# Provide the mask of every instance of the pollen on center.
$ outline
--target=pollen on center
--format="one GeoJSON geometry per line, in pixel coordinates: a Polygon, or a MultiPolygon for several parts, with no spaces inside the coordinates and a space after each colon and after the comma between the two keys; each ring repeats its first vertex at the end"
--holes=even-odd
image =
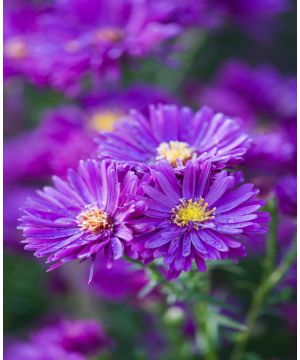
{"type": "Polygon", "coordinates": [[[157,151],[158,155],[156,159],[158,160],[162,160],[164,159],[168,161],[172,166],[176,166],[177,162],[177,160],[181,160],[184,163],[193,157],[193,150],[187,143],[179,141],[170,141],[169,143],[165,142],[162,142],[157,149],[157,151]]]}
{"type": "Polygon", "coordinates": [[[181,204],[172,210],[172,215],[173,213],[172,219],[175,224],[181,227],[183,226],[187,226],[191,223],[194,223],[195,227],[197,227],[197,223],[201,223],[214,218],[215,208],[210,210],[206,208],[208,208],[208,203],[204,203],[204,199],[200,198],[198,201],[193,201],[192,199],[186,200],[185,199],[181,200],[181,204]]]}
{"type": "Polygon", "coordinates": [[[81,230],[86,231],[93,233],[97,233],[103,230],[105,230],[111,228],[112,224],[108,214],[97,207],[90,207],[80,213],[76,218],[78,225],[81,230]]]}

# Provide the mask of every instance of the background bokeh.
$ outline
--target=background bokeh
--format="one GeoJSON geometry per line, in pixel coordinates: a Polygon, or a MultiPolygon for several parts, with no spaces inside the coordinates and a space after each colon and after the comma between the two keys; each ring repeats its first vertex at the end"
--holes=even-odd
{"type": "MultiPolygon", "coordinates": [[[[228,19],[220,26],[189,26],[176,38],[172,48],[161,54],[151,54],[135,59],[125,58],[120,65],[118,79],[85,91],[71,92],[56,88],[48,84],[38,84],[19,69],[6,74],[4,86],[4,330],[6,347],[21,339],[28,339],[29,334],[65,319],[93,319],[100,323],[108,339],[99,354],[85,355],[87,359],[201,359],[201,348],[197,349],[193,319],[186,300],[164,292],[158,287],[149,289],[149,272],[123,261],[110,271],[98,265],[92,285],[87,285],[88,270],[85,264],[70,264],[47,274],[44,262],[23,251],[21,231],[16,229],[21,208],[26,198],[37,189],[50,183],[52,174],[64,175],[67,167],[75,167],[79,159],[90,157],[94,150],[93,135],[133,107],[145,113],[150,103],[172,103],[188,105],[195,109],[205,104],[225,113],[245,119],[245,128],[258,135],[267,129],[272,136],[261,139],[259,158],[262,162],[260,171],[255,153],[245,169],[245,176],[256,182],[267,199],[272,198],[283,177],[295,175],[295,126],[296,104],[295,100],[296,52],[296,2],[289,1],[285,10],[275,15],[272,24],[264,20],[251,23],[251,16],[237,17],[238,21],[228,19]]],[[[287,278],[272,292],[255,328],[254,334],[248,345],[245,360],[296,360],[296,278],[294,265],[287,278]]],[[[228,313],[236,322],[242,322],[249,305],[252,291],[257,287],[262,270],[265,249],[264,240],[249,250],[249,256],[234,267],[215,267],[212,271],[212,282],[215,295],[222,305],[219,311],[228,313]]],[[[278,212],[278,260],[295,233],[295,210],[278,212]]],[[[221,325],[220,359],[228,359],[236,331],[221,325]]],[[[4,10],[8,18],[12,12],[21,11],[21,1],[6,2],[4,10]]],[[[14,28],[12,23],[6,22],[8,39],[14,28]]],[[[196,279],[193,290],[197,295],[202,290],[196,279]]],[[[15,66],[6,59],[6,65],[15,66]]],[[[288,182],[283,188],[290,188],[288,182]]]]}

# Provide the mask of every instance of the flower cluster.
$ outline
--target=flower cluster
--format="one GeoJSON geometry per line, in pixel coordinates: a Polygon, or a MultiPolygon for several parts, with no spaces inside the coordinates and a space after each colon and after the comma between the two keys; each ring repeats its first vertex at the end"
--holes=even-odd
{"type": "MultiPolygon", "coordinates": [[[[66,180],[57,177],[53,177],[54,187],[46,187],[27,201],[20,226],[25,237],[25,249],[34,251],[37,257],[47,256],[47,262],[53,262],[52,269],[74,259],[98,261],[96,256],[102,252],[107,267],[125,255],[147,263],[161,257],[168,267],[168,279],[176,278],[182,271],[190,271],[194,259],[200,271],[206,271],[206,261],[230,258],[234,260],[246,255],[247,239],[266,231],[267,213],[257,212],[264,202],[256,198],[258,191],[250,184],[243,184],[241,173],[222,170],[241,162],[251,143],[249,136],[243,132],[237,121],[204,107],[194,114],[189,108],[180,108],[173,105],[162,105],[157,107],[150,107],[149,118],[134,110],[116,125],[115,131],[101,133],[96,140],[99,144],[98,155],[101,160],[81,161],[77,171],[70,169],[66,180]]],[[[93,272],[92,266],[90,280],[93,272]]]]}
{"type": "Polygon", "coordinates": [[[99,357],[107,359],[200,359],[293,358],[294,354],[286,327],[294,331],[296,272],[296,229],[297,223],[296,180],[296,81],[293,54],[295,0],[5,0],[4,5],[3,69],[4,73],[4,264],[5,360],[91,360],[99,357]],[[260,315],[267,313],[260,321],[260,342],[251,341],[260,315]]]}
{"type": "Polygon", "coordinates": [[[46,4],[38,3],[20,4],[13,2],[12,6],[7,6],[5,16],[4,70],[5,76],[20,75],[41,86],[50,86],[56,89],[65,91],[69,94],[77,94],[82,84],[88,77],[94,83],[102,83],[107,79],[111,80],[119,78],[120,64],[129,57],[138,58],[151,54],[161,55],[162,51],[168,49],[168,42],[174,39],[186,29],[197,27],[201,29],[214,27],[222,25],[229,19],[239,23],[247,22],[248,27],[258,22],[262,19],[270,19],[284,11],[286,7],[285,0],[273,0],[262,6],[259,1],[252,2],[248,0],[230,2],[222,0],[218,0],[211,3],[206,0],[195,1],[176,2],[169,0],[120,0],[115,3],[111,3],[104,0],[91,0],[88,7],[84,2],[72,0],[62,1],[54,0],[46,4]]]}

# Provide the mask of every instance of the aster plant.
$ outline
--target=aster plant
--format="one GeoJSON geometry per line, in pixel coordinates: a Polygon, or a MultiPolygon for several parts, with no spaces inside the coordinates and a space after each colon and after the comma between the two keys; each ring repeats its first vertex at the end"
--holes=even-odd
{"type": "Polygon", "coordinates": [[[292,13],[280,16],[292,7],[292,0],[28,0],[6,0],[4,4],[4,95],[6,124],[4,128],[4,200],[5,291],[4,328],[6,332],[4,358],[8,360],[44,360],[139,359],[232,360],[293,359],[290,340],[281,329],[295,331],[292,320],[295,314],[296,282],[296,114],[296,77],[288,73],[293,62],[288,32],[293,32],[292,13]],[[260,340],[249,341],[256,333],[260,340]]]}
{"type": "MultiPolygon", "coordinates": [[[[261,210],[265,203],[259,196],[259,190],[251,183],[245,183],[243,175],[238,168],[257,147],[251,136],[244,131],[239,118],[232,118],[205,107],[194,113],[190,108],[173,105],[150,105],[149,112],[133,110],[116,122],[113,130],[98,133],[95,140],[99,144],[95,160],[81,160],[77,169],[69,169],[66,177],[53,177],[53,187],[47,186],[26,201],[20,225],[24,236],[25,250],[34,251],[35,257],[46,257],[51,270],[74,260],[91,260],[89,283],[93,278],[94,265],[96,264],[96,278],[100,276],[101,284],[113,288],[112,277],[106,274],[116,261],[125,280],[126,260],[143,268],[143,274],[150,277],[137,286],[135,291],[142,294],[154,294],[155,286],[160,286],[160,296],[166,294],[189,302],[193,296],[191,291],[200,292],[214,303],[210,295],[209,267],[225,261],[237,263],[238,259],[247,256],[247,249],[253,249],[266,235],[270,218],[269,213],[261,210]],[[195,273],[199,276],[195,282],[195,273]]],[[[227,324],[241,331],[241,340],[233,354],[233,359],[239,359],[250,333],[252,324],[248,323],[247,333],[244,327],[212,310],[211,305],[206,302],[201,305],[191,304],[201,333],[207,343],[204,351],[208,359],[214,359],[214,349],[210,347],[210,333],[205,324],[209,320],[227,324]]],[[[293,258],[293,246],[275,272],[271,266],[273,251],[267,253],[265,281],[261,285],[260,298],[253,301],[262,304],[267,293],[284,275],[293,258]]],[[[274,244],[274,222],[276,218],[274,209],[270,208],[273,220],[267,245],[270,249],[274,244]]],[[[280,190],[281,198],[285,193],[280,190]]]]}

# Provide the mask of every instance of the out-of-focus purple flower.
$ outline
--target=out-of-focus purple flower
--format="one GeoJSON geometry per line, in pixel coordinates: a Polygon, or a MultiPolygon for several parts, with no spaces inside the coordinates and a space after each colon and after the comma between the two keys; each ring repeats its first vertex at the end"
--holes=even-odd
{"type": "Polygon", "coordinates": [[[144,186],[145,193],[149,200],[146,216],[155,229],[151,235],[143,236],[132,246],[146,262],[159,258],[163,258],[164,264],[169,267],[168,278],[172,279],[177,277],[182,271],[189,271],[194,259],[200,271],[206,271],[206,261],[230,258],[235,260],[246,255],[245,248],[245,240],[265,232],[268,219],[268,214],[264,212],[257,212],[264,202],[255,198],[258,192],[251,183],[240,185],[241,173],[228,173],[224,170],[216,174],[211,171],[211,162],[201,163],[193,161],[189,161],[183,173],[183,178],[177,178],[171,166],[166,162],[161,163],[151,170],[152,183],[144,186]]]}
{"type": "Polygon", "coordinates": [[[28,36],[37,30],[38,18],[48,7],[48,5],[43,9],[36,7],[32,3],[26,3],[26,5],[20,1],[6,1],[4,9],[4,49],[4,64],[3,69],[5,78],[18,74],[22,71],[25,71],[28,64],[27,58],[28,56],[28,44],[27,46],[28,36]]]}
{"type": "Polygon", "coordinates": [[[63,107],[46,112],[43,117],[42,121],[38,128],[30,132],[24,133],[6,141],[4,147],[4,176],[5,182],[9,183],[19,180],[30,180],[46,179],[53,174],[64,176],[68,168],[77,166],[79,160],[93,157],[93,153],[96,148],[92,138],[94,133],[86,124],[86,120],[84,114],[79,108],[71,107],[63,107]]]}
{"type": "Polygon", "coordinates": [[[67,351],[87,355],[91,354],[107,345],[108,345],[108,339],[99,323],[93,320],[66,320],[52,326],[47,327],[41,330],[32,336],[32,339],[37,342],[46,344],[50,342],[55,343],[67,351]]]}
{"type": "Polygon", "coordinates": [[[200,102],[215,109],[226,113],[231,116],[238,116],[244,119],[248,124],[257,119],[276,121],[295,119],[297,107],[296,100],[296,78],[289,76],[285,76],[279,73],[276,69],[269,65],[259,66],[252,68],[244,62],[233,59],[222,65],[213,83],[203,88],[199,97],[200,102]]]}
{"type": "Polygon", "coordinates": [[[5,360],[56,360],[60,359],[81,360],[87,359],[87,356],[94,355],[98,353],[109,346],[109,340],[102,328],[96,321],[90,320],[65,320],[43,328],[33,333],[27,342],[16,342],[7,346],[4,353],[5,360]]]}
{"type": "Polygon", "coordinates": [[[287,169],[288,166],[293,166],[293,161],[296,149],[293,143],[291,143],[285,132],[279,128],[259,133],[252,135],[253,142],[252,146],[246,154],[245,157],[245,167],[248,167],[247,171],[251,169],[258,169],[265,172],[270,171],[274,173],[282,171],[282,169],[287,169]]]}
{"type": "Polygon", "coordinates": [[[119,303],[125,300],[134,302],[135,303],[145,303],[154,300],[158,298],[158,291],[152,291],[145,297],[139,299],[138,295],[143,288],[149,283],[149,279],[145,271],[141,269],[137,269],[127,261],[120,260],[116,261],[114,265],[111,269],[107,269],[102,261],[97,260],[95,263],[93,281],[89,286],[90,290],[101,297],[110,301],[119,303]]]}
{"type": "Polygon", "coordinates": [[[214,16],[218,16],[224,20],[222,21],[229,21],[237,24],[247,30],[250,34],[257,35],[260,30],[260,36],[262,36],[262,32],[266,34],[266,28],[271,26],[276,17],[284,12],[288,9],[288,0],[267,0],[263,1],[257,0],[216,0],[209,2],[214,11],[214,16]]]}
{"type": "Polygon", "coordinates": [[[21,241],[21,232],[17,231],[18,221],[21,214],[20,208],[24,205],[25,200],[30,196],[34,194],[34,190],[32,187],[18,186],[12,187],[5,187],[4,192],[4,203],[3,203],[5,211],[4,210],[3,223],[4,228],[3,235],[4,245],[15,250],[21,250],[22,246],[21,241]]]}
{"type": "Polygon", "coordinates": [[[215,113],[210,108],[204,107],[194,114],[190,108],[184,107],[180,108],[174,105],[163,105],[158,107],[150,106],[148,118],[134,110],[116,125],[114,133],[100,133],[97,139],[99,146],[98,154],[100,158],[110,158],[137,164],[152,164],[166,159],[173,167],[182,168],[189,159],[210,159],[216,167],[240,163],[250,144],[250,139],[242,130],[238,122],[220,113],[215,113]]]}
{"type": "Polygon", "coordinates": [[[294,136],[291,131],[287,131],[288,127],[277,127],[262,132],[255,131],[252,136],[253,142],[252,147],[247,151],[243,165],[243,169],[246,179],[252,182],[261,189],[261,195],[266,196],[273,192],[274,188],[284,172],[295,173],[297,148],[293,138],[294,136]]]}
{"type": "Polygon", "coordinates": [[[122,257],[124,253],[134,256],[126,245],[133,240],[136,234],[145,231],[145,227],[139,219],[145,210],[145,202],[135,199],[140,190],[140,183],[136,175],[125,165],[121,166],[115,163],[104,162],[100,163],[93,160],[81,161],[77,171],[70,169],[66,181],[58,177],[53,177],[54,187],[45,187],[42,191],[38,191],[35,197],[29,198],[25,206],[20,228],[23,229],[25,249],[34,251],[35,257],[42,257],[47,256],[47,263],[56,262],[50,267],[49,271],[75,259],[82,260],[91,259],[92,263],[90,275],[91,282],[94,262],[98,253],[104,253],[105,262],[107,267],[112,267],[113,261],[122,257]]]}
{"type": "Polygon", "coordinates": [[[141,112],[146,116],[148,112],[149,105],[152,104],[156,105],[161,104],[174,103],[175,99],[161,89],[153,86],[145,85],[135,85],[124,90],[112,91],[103,93],[99,90],[92,92],[81,97],[81,104],[88,116],[87,122],[89,127],[97,131],[107,131],[112,130],[117,120],[121,117],[128,113],[131,109],[135,109],[141,112]]]}
{"type": "MultiPolygon", "coordinates": [[[[70,0],[55,1],[50,5],[39,6],[38,15],[34,17],[34,27],[30,24],[23,29],[24,34],[15,30],[14,22],[10,22],[10,28],[9,35],[5,37],[4,52],[4,58],[6,66],[15,72],[24,75],[32,81],[41,85],[48,85],[64,91],[67,87],[70,92],[78,91],[78,83],[88,75],[95,77],[104,77],[103,72],[112,73],[117,71],[118,62],[125,56],[140,57],[156,50],[157,46],[179,34],[181,30],[180,24],[176,23],[170,14],[174,12],[170,1],[165,11],[153,1],[147,1],[121,0],[113,3],[103,0],[90,0],[88,7],[84,1],[70,0]]],[[[19,28],[19,22],[15,27],[19,28]]]]}
{"type": "Polygon", "coordinates": [[[146,113],[150,104],[165,103],[174,100],[160,88],[145,86],[134,86],[125,90],[99,93],[90,93],[81,98],[81,107],[71,106],[62,106],[47,111],[42,115],[40,123],[35,129],[6,140],[4,147],[4,178],[7,183],[25,180],[27,181],[48,179],[53,174],[61,176],[65,175],[68,168],[77,166],[79,160],[93,157],[96,149],[96,145],[93,140],[98,131],[109,131],[113,129],[115,122],[132,108],[146,113]]]}
{"type": "Polygon", "coordinates": [[[18,342],[8,346],[4,352],[4,359],[7,360],[56,360],[60,359],[73,360],[85,360],[87,359],[80,354],[76,353],[71,353],[60,347],[55,344],[38,344],[23,342],[18,342]]]}
{"type": "Polygon", "coordinates": [[[297,212],[297,179],[295,176],[289,175],[280,179],[276,187],[276,192],[279,204],[279,208],[281,212],[292,216],[296,216],[297,212]]]}

